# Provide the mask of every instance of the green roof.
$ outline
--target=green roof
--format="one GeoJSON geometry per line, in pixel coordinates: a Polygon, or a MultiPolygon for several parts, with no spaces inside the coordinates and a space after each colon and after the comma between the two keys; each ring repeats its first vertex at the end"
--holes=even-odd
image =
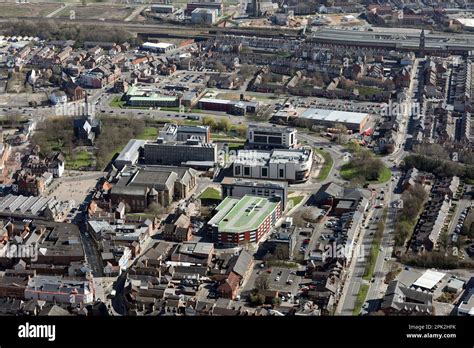
{"type": "Polygon", "coordinates": [[[236,233],[255,230],[262,224],[267,217],[273,213],[280,203],[280,202],[268,199],[269,198],[246,195],[240,199],[232,198],[227,197],[216,209],[219,212],[211,219],[210,223],[218,226],[218,231],[236,233]]]}

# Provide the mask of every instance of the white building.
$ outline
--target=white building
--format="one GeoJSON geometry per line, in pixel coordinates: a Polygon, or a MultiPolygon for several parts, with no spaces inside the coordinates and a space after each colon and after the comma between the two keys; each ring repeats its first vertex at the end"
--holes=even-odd
{"type": "Polygon", "coordinates": [[[162,42],[158,43],[146,42],[141,45],[143,50],[145,50],[160,53],[165,53],[170,51],[176,49],[176,46],[174,44],[162,42]]]}
{"type": "Polygon", "coordinates": [[[67,103],[67,96],[65,92],[61,91],[55,91],[50,94],[49,97],[50,102],[54,105],[60,104],[67,103]]]}
{"type": "Polygon", "coordinates": [[[311,148],[304,148],[300,149],[275,149],[270,151],[256,150],[243,150],[239,151],[233,165],[233,176],[237,177],[276,180],[282,180],[292,182],[302,182],[307,181],[310,177],[313,161],[313,152],[311,148]]]}
{"type": "Polygon", "coordinates": [[[285,127],[287,128],[272,126],[274,127],[264,127],[256,125],[249,125],[247,135],[246,147],[249,148],[270,149],[277,148],[284,148],[289,149],[296,148],[297,144],[297,130],[294,128],[285,127]]]}

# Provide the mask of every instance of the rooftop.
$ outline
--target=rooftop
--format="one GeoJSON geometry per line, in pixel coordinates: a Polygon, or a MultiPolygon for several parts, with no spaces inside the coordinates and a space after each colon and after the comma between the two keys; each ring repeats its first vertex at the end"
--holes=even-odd
{"type": "Polygon", "coordinates": [[[217,224],[219,231],[232,232],[236,233],[244,231],[251,231],[257,229],[261,224],[278,206],[281,202],[271,199],[247,195],[239,199],[227,197],[216,209],[219,212],[211,219],[210,224],[217,224]]]}
{"type": "Polygon", "coordinates": [[[304,118],[322,121],[335,122],[349,123],[358,124],[363,122],[370,115],[366,113],[361,113],[344,111],[340,111],[324,109],[309,108],[300,115],[300,118],[304,118]]]}

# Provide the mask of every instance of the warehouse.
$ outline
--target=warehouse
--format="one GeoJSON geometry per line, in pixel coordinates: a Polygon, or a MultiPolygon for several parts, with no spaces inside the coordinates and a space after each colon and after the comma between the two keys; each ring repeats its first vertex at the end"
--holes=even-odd
{"type": "Polygon", "coordinates": [[[369,119],[369,114],[365,113],[352,112],[332,110],[309,108],[304,111],[300,116],[295,119],[295,123],[309,127],[316,126],[321,126],[329,128],[333,128],[337,124],[342,124],[349,130],[360,133],[364,131],[369,119]]]}
{"type": "Polygon", "coordinates": [[[176,47],[174,44],[161,42],[159,43],[146,42],[141,45],[142,50],[145,50],[160,53],[166,53],[172,50],[176,49],[176,47]]]}
{"type": "Polygon", "coordinates": [[[276,198],[268,198],[246,195],[240,199],[236,198],[226,197],[216,209],[216,213],[209,223],[213,230],[215,239],[217,239],[218,244],[225,247],[233,247],[247,243],[257,243],[275,224],[281,216],[281,201],[276,198]]]}

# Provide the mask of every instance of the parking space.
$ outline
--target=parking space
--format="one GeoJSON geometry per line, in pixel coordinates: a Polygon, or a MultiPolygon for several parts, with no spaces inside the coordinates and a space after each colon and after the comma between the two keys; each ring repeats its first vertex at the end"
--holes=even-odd
{"type": "Polygon", "coordinates": [[[295,269],[291,269],[276,267],[269,269],[269,278],[270,282],[269,287],[270,290],[276,290],[282,292],[286,292],[296,294],[298,289],[298,285],[301,280],[301,277],[297,276],[295,269]]]}

